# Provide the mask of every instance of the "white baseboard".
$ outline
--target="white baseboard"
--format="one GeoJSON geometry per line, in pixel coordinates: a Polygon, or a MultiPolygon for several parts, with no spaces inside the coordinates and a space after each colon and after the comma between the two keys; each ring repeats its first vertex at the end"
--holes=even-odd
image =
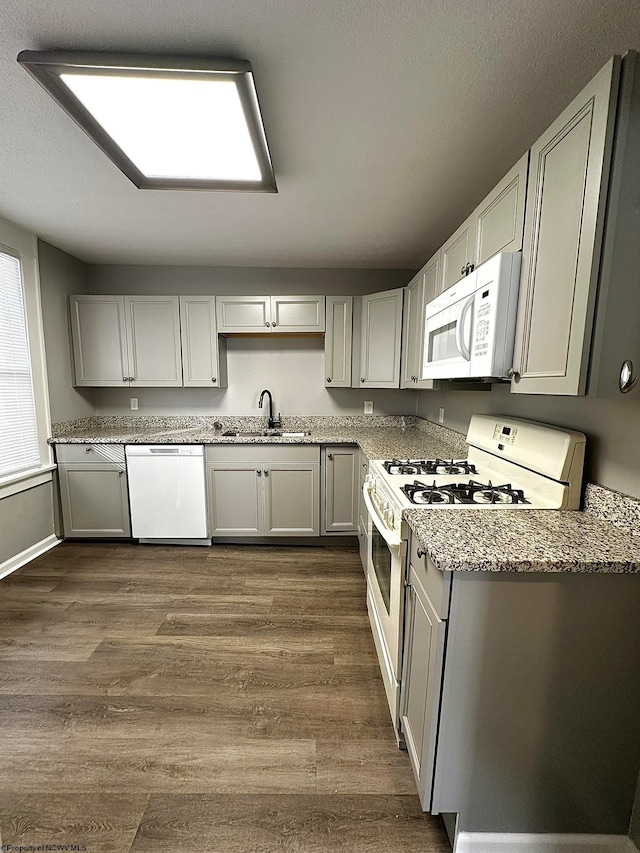
{"type": "Polygon", "coordinates": [[[37,557],[56,546],[61,541],[53,533],[51,535],[33,545],[11,558],[0,564],[0,579],[10,574],[37,557]]]}
{"type": "Polygon", "coordinates": [[[637,849],[627,836],[617,835],[559,834],[536,834],[476,833],[460,832],[457,836],[453,853],[637,853],[637,849]]]}

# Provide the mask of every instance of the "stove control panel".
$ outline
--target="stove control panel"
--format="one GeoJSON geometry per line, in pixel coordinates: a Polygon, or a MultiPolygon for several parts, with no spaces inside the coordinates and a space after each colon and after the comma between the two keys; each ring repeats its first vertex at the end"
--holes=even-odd
{"type": "Polygon", "coordinates": [[[518,431],[517,427],[504,425],[498,423],[495,426],[493,434],[493,439],[503,444],[508,444],[513,445],[518,431]]]}

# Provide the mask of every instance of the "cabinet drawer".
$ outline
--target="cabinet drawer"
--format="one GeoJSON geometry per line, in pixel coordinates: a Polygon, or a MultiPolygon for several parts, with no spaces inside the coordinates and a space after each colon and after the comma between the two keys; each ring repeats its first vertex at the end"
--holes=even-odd
{"type": "Polygon", "coordinates": [[[228,445],[206,445],[205,451],[206,462],[314,462],[320,464],[320,445],[306,445],[230,444],[228,445]]]}
{"type": "Polygon", "coordinates": [[[448,613],[450,596],[451,572],[443,572],[437,569],[430,558],[425,554],[417,536],[412,533],[410,543],[410,564],[418,576],[438,616],[442,619],[447,619],[448,613]]]}
{"type": "Polygon", "coordinates": [[[55,449],[57,463],[99,463],[120,465],[124,466],[125,462],[124,446],[107,444],[56,444],[55,449]]]}

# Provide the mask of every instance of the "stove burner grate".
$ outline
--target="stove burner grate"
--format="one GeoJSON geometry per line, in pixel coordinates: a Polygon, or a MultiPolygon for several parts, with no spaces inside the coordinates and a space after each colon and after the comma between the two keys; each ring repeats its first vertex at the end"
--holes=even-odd
{"type": "Polygon", "coordinates": [[[411,503],[419,505],[458,504],[472,505],[501,504],[509,505],[530,503],[525,498],[522,490],[513,488],[510,484],[506,484],[495,486],[490,481],[486,484],[472,480],[467,483],[452,483],[444,485],[436,485],[435,480],[431,486],[416,479],[413,484],[407,484],[401,487],[401,491],[405,494],[411,503]]]}
{"type": "Polygon", "coordinates": [[[427,474],[431,475],[454,474],[477,474],[476,466],[464,460],[446,460],[442,459],[424,460],[399,460],[395,459],[382,463],[385,470],[392,475],[416,475],[427,474]]]}

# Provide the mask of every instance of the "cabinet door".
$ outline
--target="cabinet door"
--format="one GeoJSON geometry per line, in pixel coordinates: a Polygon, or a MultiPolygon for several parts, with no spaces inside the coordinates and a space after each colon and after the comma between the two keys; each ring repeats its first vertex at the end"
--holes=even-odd
{"type": "Polygon", "coordinates": [[[320,532],[319,525],[319,463],[272,463],[266,462],[264,466],[263,481],[264,490],[265,536],[318,536],[320,532]]]}
{"type": "Polygon", "coordinates": [[[417,382],[419,373],[419,353],[422,349],[421,340],[421,331],[424,326],[424,286],[422,270],[405,288],[402,336],[403,346],[401,388],[413,388],[417,382]]]}
{"type": "Polygon", "coordinates": [[[571,395],[584,394],[600,253],[620,59],[613,58],[532,147],[528,184],[526,223],[516,336],[512,392],[571,395]]]}
{"type": "Polygon", "coordinates": [[[323,453],[324,473],[324,517],[323,532],[328,534],[333,533],[357,533],[360,479],[359,468],[359,451],[355,448],[338,446],[325,448],[323,453]]]}
{"type": "Polygon", "coordinates": [[[221,353],[217,331],[215,304],[215,296],[180,296],[181,347],[182,355],[183,385],[191,387],[227,387],[226,365],[226,353],[223,346],[221,353]]]}
{"type": "Polygon", "coordinates": [[[415,387],[419,389],[431,389],[438,388],[439,384],[437,380],[421,378],[423,364],[425,317],[425,307],[438,296],[441,273],[441,252],[439,251],[425,266],[422,271],[423,285],[423,304],[421,310],[419,335],[416,350],[416,356],[417,360],[415,373],[416,377],[415,387]]]}
{"type": "Polygon", "coordinates": [[[325,297],[317,296],[271,296],[271,309],[272,329],[280,332],[301,333],[321,333],[325,331],[325,297]]]}
{"type": "Polygon", "coordinates": [[[361,343],[359,388],[398,388],[400,380],[400,364],[403,294],[403,288],[364,296],[361,300],[361,343]]]}
{"type": "Polygon", "coordinates": [[[229,333],[269,333],[271,328],[271,302],[270,297],[258,296],[240,296],[236,297],[222,296],[217,298],[217,318],[218,332],[222,334],[229,333]]]}
{"type": "Polygon", "coordinates": [[[524,218],[529,156],[528,151],[475,210],[473,215],[476,221],[474,254],[473,261],[477,266],[500,252],[514,252],[522,250],[523,240],[524,218]]]}
{"type": "Polygon", "coordinates": [[[402,675],[401,724],[422,807],[426,811],[430,811],[432,790],[441,678],[444,656],[445,624],[438,616],[413,566],[410,566],[405,611],[405,645],[402,675]]]}
{"type": "Polygon", "coordinates": [[[227,463],[217,462],[206,464],[209,520],[211,536],[261,536],[264,532],[263,509],[263,467],[261,463],[227,463]]]}
{"type": "Polygon", "coordinates": [[[127,324],[127,336],[131,381],[131,386],[148,387],[156,386],[163,387],[182,386],[182,376],[180,342],[179,301],[178,296],[124,296],[127,324]]]}
{"type": "Polygon", "coordinates": [[[125,325],[124,296],[94,296],[78,295],[70,297],[71,327],[76,386],[128,386],[129,369],[125,325]]]}
{"type": "Polygon", "coordinates": [[[476,218],[472,215],[464,222],[441,248],[441,272],[439,292],[442,292],[455,284],[465,275],[464,269],[468,263],[473,263],[475,256],[475,240],[476,218]]]}
{"type": "Polygon", "coordinates": [[[123,467],[101,463],[71,463],[58,465],[64,533],[65,537],[102,538],[130,537],[131,533],[126,479],[123,467]]]}
{"type": "Polygon", "coordinates": [[[351,383],[352,328],[353,322],[353,297],[327,297],[326,302],[325,368],[325,387],[350,387],[351,383]]]}

